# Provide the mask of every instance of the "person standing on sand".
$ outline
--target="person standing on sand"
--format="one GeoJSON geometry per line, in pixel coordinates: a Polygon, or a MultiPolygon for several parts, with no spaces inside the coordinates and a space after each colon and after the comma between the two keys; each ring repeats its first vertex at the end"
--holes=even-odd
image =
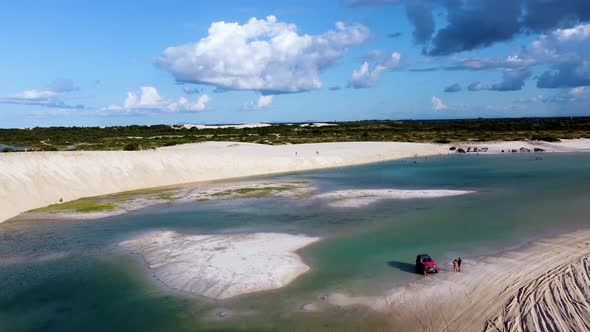
{"type": "Polygon", "coordinates": [[[457,262],[458,272],[461,272],[461,263],[462,261],[460,257],[457,259],[457,262]]]}
{"type": "Polygon", "coordinates": [[[456,258],[453,262],[453,271],[456,272],[458,271],[458,262],[456,258]]]}

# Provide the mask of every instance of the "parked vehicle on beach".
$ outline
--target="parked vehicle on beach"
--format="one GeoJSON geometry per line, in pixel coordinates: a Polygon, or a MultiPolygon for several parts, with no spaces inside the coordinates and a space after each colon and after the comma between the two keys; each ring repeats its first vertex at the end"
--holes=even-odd
{"type": "Polygon", "coordinates": [[[433,259],[427,254],[421,254],[416,257],[416,273],[421,274],[434,273],[438,273],[439,269],[439,267],[433,259]]]}

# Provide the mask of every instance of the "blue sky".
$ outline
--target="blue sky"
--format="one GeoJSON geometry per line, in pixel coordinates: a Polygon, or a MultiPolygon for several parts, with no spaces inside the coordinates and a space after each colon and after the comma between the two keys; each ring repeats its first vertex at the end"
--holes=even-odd
{"type": "Polygon", "coordinates": [[[158,1],[22,0],[0,2],[0,42],[3,46],[0,64],[0,127],[69,126],[97,126],[141,124],[331,121],[374,119],[411,119],[590,115],[590,2],[583,0],[379,0],[265,1],[158,1]]]}

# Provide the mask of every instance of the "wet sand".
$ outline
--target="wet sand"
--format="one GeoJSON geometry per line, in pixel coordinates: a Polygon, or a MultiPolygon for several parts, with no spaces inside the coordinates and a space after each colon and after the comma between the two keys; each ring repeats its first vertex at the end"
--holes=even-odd
{"type": "Polygon", "coordinates": [[[295,251],[319,240],[317,237],[276,233],[235,234],[213,235],[187,235],[169,231],[157,231],[144,234],[121,243],[119,245],[140,255],[161,282],[171,288],[204,296],[215,299],[224,299],[243,294],[279,288],[285,286],[302,274],[308,271],[309,267],[303,263],[295,251]]]}
{"type": "Polygon", "coordinates": [[[352,189],[348,190],[342,190],[329,192],[313,196],[317,199],[325,200],[329,206],[340,208],[360,208],[384,200],[396,200],[419,199],[429,199],[446,197],[464,195],[474,193],[474,191],[456,190],[433,189],[427,190],[409,190],[387,189],[352,189]]]}
{"type": "Polygon", "coordinates": [[[340,306],[367,306],[377,311],[390,315],[397,329],[406,331],[590,331],[590,231],[584,230],[534,242],[522,248],[501,253],[497,255],[464,259],[461,273],[454,273],[449,266],[438,274],[426,276],[421,280],[399,288],[393,289],[378,297],[349,296],[345,294],[331,294],[325,299],[329,304],[340,306]]]}

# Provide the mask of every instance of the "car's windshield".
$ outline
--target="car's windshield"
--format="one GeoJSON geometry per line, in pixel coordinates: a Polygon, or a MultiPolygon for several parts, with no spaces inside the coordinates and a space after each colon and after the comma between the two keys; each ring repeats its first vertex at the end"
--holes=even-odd
{"type": "Polygon", "coordinates": [[[431,258],[429,257],[424,257],[423,260],[423,262],[430,262],[431,260],[431,258]]]}

